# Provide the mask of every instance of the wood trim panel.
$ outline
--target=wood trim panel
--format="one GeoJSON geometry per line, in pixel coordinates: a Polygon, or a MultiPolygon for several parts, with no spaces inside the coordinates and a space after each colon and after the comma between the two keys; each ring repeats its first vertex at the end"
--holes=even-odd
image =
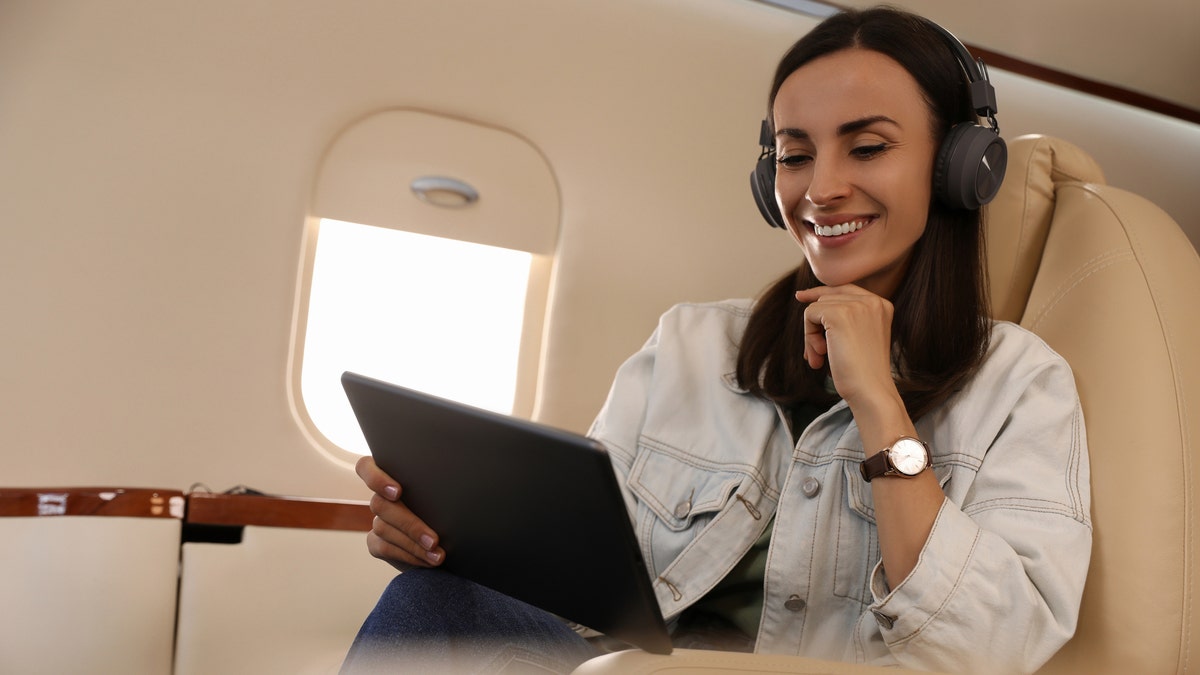
{"type": "Polygon", "coordinates": [[[0,488],[0,517],[106,516],[115,517],[174,518],[191,525],[245,526],[249,525],[367,532],[371,528],[373,517],[367,501],[356,501],[236,494],[184,493],[178,490],[96,487],[25,487],[21,488],[0,488]]]}
{"type": "MultiPolygon", "coordinates": [[[[973,56],[983,58],[987,66],[996,68],[1063,87],[1194,123],[1200,124],[1200,109],[1077,75],[983,48],[964,41],[965,46],[973,56]]],[[[780,3],[775,0],[763,0],[767,3],[819,19],[823,17],[795,7],[785,2],[780,3]]],[[[851,9],[865,9],[865,7],[852,7],[843,2],[828,0],[815,0],[819,3],[840,11],[851,9]]]]}
{"type": "Polygon", "coordinates": [[[995,68],[1046,82],[1055,85],[1191,122],[1200,124],[1200,111],[1183,105],[1128,89],[1068,73],[972,45],[967,45],[970,52],[977,57],[982,57],[989,68],[995,68]]]}
{"type": "Polygon", "coordinates": [[[0,488],[0,517],[98,516],[183,519],[185,510],[185,500],[182,491],[138,488],[72,487],[68,488],[0,488]]]}
{"type": "Polygon", "coordinates": [[[191,525],[245,526],[250,525],[274,527],[318,529],[368,532],[371,528],[374,517],[366,501],[331,500],[310,498],[200,493],[189,493],[185,523],[191,525]]]}

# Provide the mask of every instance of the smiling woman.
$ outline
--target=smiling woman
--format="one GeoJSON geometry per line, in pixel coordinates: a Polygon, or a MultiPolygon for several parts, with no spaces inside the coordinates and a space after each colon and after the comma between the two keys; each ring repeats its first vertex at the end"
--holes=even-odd
{"type": "Polygon", "coordinates": [[[995,115],[995,99],[985,75],[951,35],[930,22],[881,21],[860,26],[845,50],[841,41],[800,41],[782,57],[769,98],[765,140],[774,141],[760,160],[755,195],[769,223],[787,228],[805,252],[805,263],[766,292],[744,336],[738,371],[742,384],[779,402],[826,397],[824,375],[808,367],[813,360],[796,316],[795,291],[822,285],[836,287],[850,282],[892,302],[897,311],[891,330],[900,354],[899,389],[912,417],[919,417],[948,396],[968,376],[986,352],[989,330],[982,221],[978,206],[992,198],[999,182],[963,201],[960,190],[947,189],[954,178],[972,185],[994,142],[997,146],[995,173],[1004,177],[1004,145],[994,130],[976,126],[977,114],[995,115]],[[955,144],[964,131],[984,136],[985,142],[965,149],[955,144]],[[835,91],[838,96],[813,97],[813,91],[835,91]],[[773,184],[774,200],[762,182],[773,184]]]}

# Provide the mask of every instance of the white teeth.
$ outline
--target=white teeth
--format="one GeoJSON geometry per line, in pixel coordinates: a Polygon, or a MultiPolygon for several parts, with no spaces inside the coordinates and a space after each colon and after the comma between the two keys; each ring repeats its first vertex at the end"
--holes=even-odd
{"type": "Polygon", "coordinates": [[[814,225],[814,229],[817,234],[821,236],[839,236],[862,229],[865,225],[867,221],[853,221],[830,226],[826,226],[814,225]]]}

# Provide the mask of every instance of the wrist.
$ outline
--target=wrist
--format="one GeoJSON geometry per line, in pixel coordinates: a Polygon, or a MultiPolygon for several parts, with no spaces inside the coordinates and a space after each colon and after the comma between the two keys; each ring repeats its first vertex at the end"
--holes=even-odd
{"type": "Polygon", "coordinates": [[[870,456],[889,446],[899,438],[905,436],[916,436],[916,431],[899,394],[893,387],[893,394],[883,395],[851,403],[850,407],[859,430],[863,445],[865,455],[870,456]]]}

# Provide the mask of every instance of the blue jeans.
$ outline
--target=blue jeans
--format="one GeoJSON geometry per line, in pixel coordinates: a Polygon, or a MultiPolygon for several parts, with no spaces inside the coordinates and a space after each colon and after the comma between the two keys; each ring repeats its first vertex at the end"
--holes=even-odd
{"type": "Polygon", "coordinates": [[[398,575],[389,585],[360,630],[344,662],[342,673],[517,673],[569,673],[586,660],[602,653],[556,617],[546,612],[492,590],[440,570],[416,569],[398,575]]]}

